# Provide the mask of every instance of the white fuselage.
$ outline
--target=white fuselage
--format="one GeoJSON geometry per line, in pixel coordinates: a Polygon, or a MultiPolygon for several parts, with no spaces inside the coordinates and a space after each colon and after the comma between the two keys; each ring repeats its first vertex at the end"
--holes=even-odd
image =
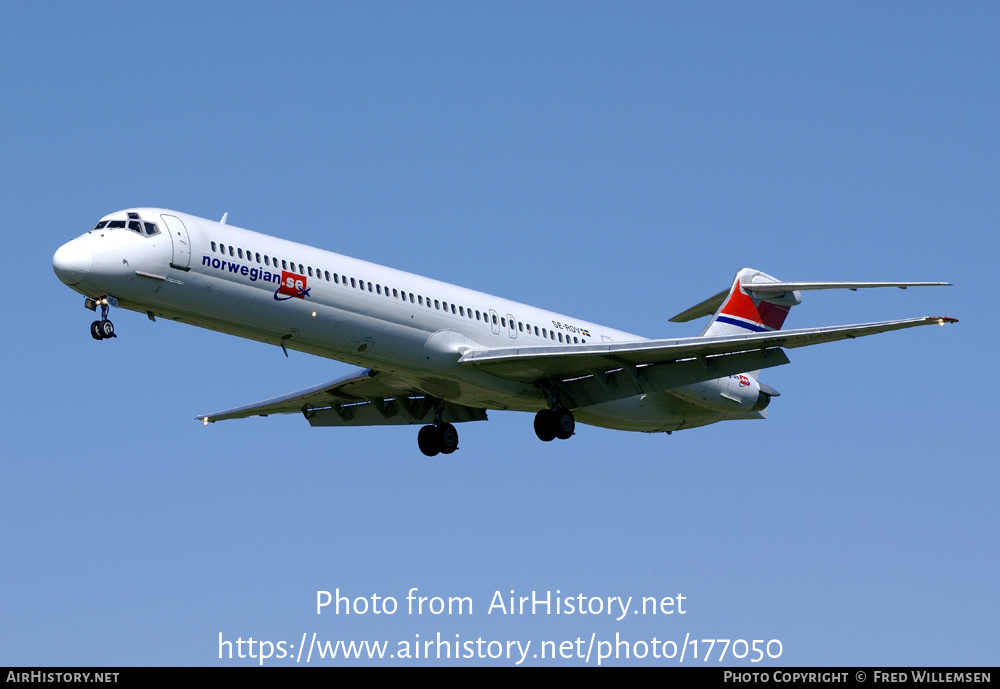
{"type": "MultiPolygon", "coordinates": [[[[546,394],[535,385],[501,378],[456,362],[465,351],[478,348],[550,346],[645,340],[636,335],[446,283],[263,234],[169,210],[140,207],[107,215],[99,226],[60,248],[53,260],[57,274],[66,284],[89,297],[111,296],[121,307],[390,373],[432,396],[472,407],[536,411],[546,406],[546,394]],[[141,219],[138,230],[128,228],[130,214],[141,219]],[[155,233],[142,232],[143,223],[156,225],[155,233]]],[[[626,430],[663,431],[709,423],[732,416],[696,403],[700,395],[715,396],[713,388],[727,385],[722,378],[671,392],[655,393],[573,410],[581,422],[626,430]]]]}

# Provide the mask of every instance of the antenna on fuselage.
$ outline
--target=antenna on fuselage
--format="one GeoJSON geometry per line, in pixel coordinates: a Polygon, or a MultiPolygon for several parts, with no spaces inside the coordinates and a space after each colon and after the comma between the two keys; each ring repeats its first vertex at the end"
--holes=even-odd
{"type": "Polygon", "coordinates": [[[228,212],[224,212],[224,213],[219,223],[225,225],[227,220],[228,214],[228,212]]]}

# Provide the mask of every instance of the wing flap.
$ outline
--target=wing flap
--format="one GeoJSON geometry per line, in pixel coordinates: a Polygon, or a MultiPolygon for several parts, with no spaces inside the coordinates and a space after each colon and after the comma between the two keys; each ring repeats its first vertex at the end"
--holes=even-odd
{"type": "Polygon", "coordinates": [[[437,401],[405,381],[393,376],[371,370],[361,370],[332,381],[253,404],[211,414],[200,415],[195,417],[206,424],[217,421],[275,414],[302,413],[312,426],[356,426],[430,423],[434,421],[436,404],[441,405],[442,420],[452,423],[487,419],[485,410],[437,401]]]}

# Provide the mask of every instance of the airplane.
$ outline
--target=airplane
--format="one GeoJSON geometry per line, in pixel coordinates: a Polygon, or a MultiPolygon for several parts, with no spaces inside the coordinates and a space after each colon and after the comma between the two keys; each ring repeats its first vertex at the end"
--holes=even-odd
{"type": "Polygon", "coordinates": [[[227,224],[228,212],[217,222],[171,210],[142,207],[104,215],[93,229],[61,246],[53,255],[53,268],[60,281],[85,296],[85,307],[102,315],[90,325],[92,338],[102,341],[118,337],[108,311],[115,306],[147,314],[150,320],[169,319],[274,345],[359,366],[360,370],[334,380],[252,404],[195,417],[204,423],[271,414],[301,413],[312,426],[420,425],[418,447],[427,457],[458,450],[456,423],[487,419],[487,410],[534,412],[534,432],[541,441],[571,438],[577,422],[617,430],[670,433],[726,420],[766,418],[766,407],[780,393],[759,380],[761,370],[790,363],[784,350],[912,327],[957,322],[954,318],[936,316],[849,325],[780,330],[791,307],[802,302],[802,291],[950,285],[942,282],[784,282],[755,269],[739,269],[730,287],[668,319],[675,323],[710,317],[699,336],[652,340],[583,320],[227,224]]]}

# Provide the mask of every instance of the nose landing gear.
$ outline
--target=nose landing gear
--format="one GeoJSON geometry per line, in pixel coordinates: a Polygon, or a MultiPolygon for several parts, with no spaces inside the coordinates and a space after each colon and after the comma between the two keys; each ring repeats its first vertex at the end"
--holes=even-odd
{"type": "Polygon", "coordinates": [[[96,310],[96,306],[100,304],[101,310],[101,319],[93,322],[90,327],[92,337],[97,340],[116,338],[115,329],[113,324],[108,318],[108,313],[110,305],[110,298],[106,296],[96,300],[88,298],[85,301],[85,306],[91,310],[96,310]]]}

